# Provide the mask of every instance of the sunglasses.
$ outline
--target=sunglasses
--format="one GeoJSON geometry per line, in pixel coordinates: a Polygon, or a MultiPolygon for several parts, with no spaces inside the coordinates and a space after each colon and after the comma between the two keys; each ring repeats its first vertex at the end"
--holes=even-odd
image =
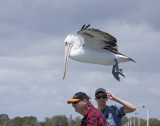
{"type": "Polygon", "coordinates": [[[107,97],[107,95],[98,95],[97,94],[96,99],[102,99],[100,98],[106,99],[107,97]]]}
{"type": "Polygon", "coordinates": [[[83,100],[79,100],[71,103],[74,104],[74,105],[80,102],[81,101],[83,100]]]}

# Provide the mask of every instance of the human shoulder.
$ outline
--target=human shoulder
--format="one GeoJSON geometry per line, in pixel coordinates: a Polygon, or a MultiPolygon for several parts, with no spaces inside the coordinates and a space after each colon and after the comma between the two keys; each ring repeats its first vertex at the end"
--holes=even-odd
{"type": "Polygon", "coordinates": [[[117,109],[117,106],[115,105],[108,105],[102,110],[108,110],[113,109],[117,109]]]}
{"type": "Polygon", "coordinates": [[[124,107],[125,106],[115,105],[111,105],[110,108],[115,109],[120,109],[124,107]]]}
{"type": "Polygon", "coordinates": [[[112,105],[108,105],[103,109],[105,110],[101,110],[102,113],[114,111],[117,111],[123,108],[123,106],[112,105]]]}
{"type": "Polygon", "coordinates": [[[88,114],[97,114],[95,115],[100,114],[100,111],[92,105],[91,105],[88,110],[88,114]]]}
{"type": "Polygon", "coordinates": [[[124,106],[121,106],[113,105],[112,104],[111,109],[112,112],[116,112],[116,114],[120,116],[124,116],[125,115],[124,110],[124,106]]]}

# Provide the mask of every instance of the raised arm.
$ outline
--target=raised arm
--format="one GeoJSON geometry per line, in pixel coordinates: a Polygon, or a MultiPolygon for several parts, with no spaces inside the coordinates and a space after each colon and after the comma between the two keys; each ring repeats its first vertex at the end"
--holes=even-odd
{"type": "Polygon", "coordinates": [[[124,107],[124,113],[128,113],[133,112],[136,110],[136,107],[132,104],[127,101],[121,99],[115,96],[110,92],[107,91],[106,93],[108,98],[111,100],[113,100],[123,105],[124,107]]]}

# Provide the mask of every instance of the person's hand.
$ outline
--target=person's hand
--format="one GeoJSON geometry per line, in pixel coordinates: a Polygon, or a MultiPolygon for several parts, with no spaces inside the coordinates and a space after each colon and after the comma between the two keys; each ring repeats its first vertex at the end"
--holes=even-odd
{"type": "Polygon", "coordinates": [[[108,99],[109,98],[111,100],[115,100],[115,96],[110,92],[107,91],[106,94],[108,99]]]}

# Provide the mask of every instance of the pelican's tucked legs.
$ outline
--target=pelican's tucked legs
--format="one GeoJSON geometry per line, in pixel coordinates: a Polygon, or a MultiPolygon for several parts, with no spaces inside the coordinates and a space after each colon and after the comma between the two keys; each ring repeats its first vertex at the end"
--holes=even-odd
{"type": "Polygon", "coordinates": [[[117,59],[113,59],[115,60],[115,65],[113,65],[112,72],[113,75],[119,82],[120,80],[119,74],[124,77],[125,77],[123,73],[122,69],[119,69],[118,60],[117,59]]]}

